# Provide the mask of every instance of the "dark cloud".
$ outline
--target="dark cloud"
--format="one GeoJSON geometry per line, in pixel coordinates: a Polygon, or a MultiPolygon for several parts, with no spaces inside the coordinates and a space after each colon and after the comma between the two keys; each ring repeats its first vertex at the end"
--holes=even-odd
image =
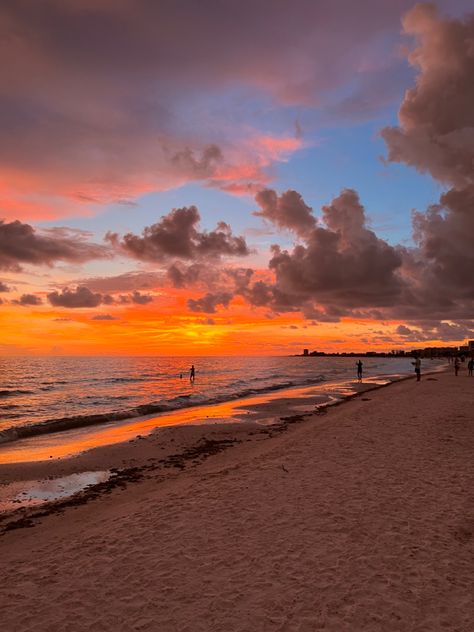
{"type": "Polygon", "coordinates": [[[90,289],[85,286],[79,286],[75,289],[63,288],[60,294],[57,291],[49,293],[47,296],[49,301],[53,306],[71,308],[97,307],[99,305],[104,302],[104,296],[99,293],[93,293],[90,289]]]}
{"type": "Polygon", "coordinates": [[[42,300],[38,297],[34,295],[30,294],[23,294],[20,298],[12,301],[12,303],[24,306],[33,306],[42,304],[42,300]]]}
{"type": "Polygon", "coordinates": [[[58,261],[63,261],[75,263],[81,263],[93,259],[102,258],[108,256],[108,250],[103,246],[89,243],[85,234],[81,231],[77,231],[61,228],[41,232],[36,230],[31,226],[17,220],[9,223],[0,220],[0,269],[19,271],[20,264],[47,265],[51,266],[58,261]]]}
{"type": "Polygon", "coordinates": [[[471,273],[474,268],[474,251],[472,244],[474,233],[474,62],[473,48],[474,34],[474,14],[462,19],[440,18],[434,5],[423,4],[417,6],[407,14],[403,22],[405,31],[416,38],[416,46],[408,58],[419,71],[415,86],[406,92],[399,114],[400,126],[383,129],[382,133],[389,151],[389,160],[403,162],[453,187],[441,196],[439,203],[430,206],[426,212],[415,211],[413,215],[414,239],[418,247],[405,255],[404,271],[413,288],[412,299],[400,312],[404,317],[414,316],[424,310],[427,317],[462,318],[471,315],[474,309],[474,286],[471,273]]]}
{"type": "Polygon", "coordinates": [[[203,267],[198,264],[192,264],[189,266],[185,266],[180,263],[175,263],[169,267],[167,271],[167,276],[173,287],[180,288],[195,284],[199,280],[202,278],[203,267]]]}
{"type": "Polygon", "coordinates": [[[221,305],[227,308],[233,296],[231,293],[225,292],[219,292],[221,293],[213,294],[209,293],[199,299],[189,299],[187,303],[190,310],[194,312],[215,313],[217,305],[221,305]]]}
{"type": "Polygon", "coordinates": [[[119,303],[124,304],[140,304],[142,305],[150,303],[154,300],[153,296],[145,294],[141,294],[139,291],[135,291],[128,295],[121,295],[119,298],[119,303]]]}
{"type": "Polygon", "coordinates": [[[316,223],[316,220],[312,213],[312,209],[306,205],[301,195],[297,192],[293,190],[289,190],[278,196],[274,190],[266,189],[257,193],[255,198],[261,209],[261,211],[254,212],[254,215],[263,217],[273,223],[280,228],[287,229],[293,231],[300,236],[305,236],[309,230],[313,229],[316,223]]]}
{"type": "Polygon", "coordinates": [[[468,323],[458,322],[447,322],[443,321],[427,323],[422,321],[415,322],[413,326],[399,325],[395,330],[398,335],[407,341],[418,342],[424,342],[434,340],[440,340],[448,342],[453,340],[460,341],[464,341],[474,336],[474,319],[468,323]]]}
{"type": "Polygon", "coordinates": [[[273,255],[268,265],[275,275],[275,288],[280,294],[280,303],[299,306],[309,301],[316,301],[325,305],[333,305],[348,308],[387,306],[396,301],[401,291],[401,281],[397,273],[403,261],[400,252],[379,238],[367,227],[364,210],[355,191],[345,190],[327,206],[323,207],[323,218],[327,228],[318,226],[307,232],[302,244],[296,246],[291,253],[273,245],[273,255]]]}
{"type": "Polygon", "coordinates": [[[9,286],[7,286],[4,282],[0,281],[0,292],[9,292],[10,290],[9,286]]]}
{"type": "Polygon", "coordinates": [[[115,233],[108,233],[106,239],[122,254],[144,261],[161,262],[171,258],[191,259],[210,258],[218,258],[222,256],[245,256],[250,254],[244,237],[234,237],[230,228],[224,221],[218,224],[216,230],[209,232],[204,231],[200,232],[197,228],[200,218],[199,212],[195,206],[174,209],[157,223],[145,228],[141,237],[128,232],[121,238],[115,233]]]}
{"type": "Polygon", "coordinates": [[[91,320],[100,321],[112,321],[119,320],[119,319],[109,314],[99,314],[92,317],[91,320]]]}
{"type": "MultiPolygon", "coordinates": [[[[414,333],[413,332],[411,329],[404,325],[399,325],[396,329],[396,333],[402,336],[410,336],[414,333]]],[[[376,332],[379,333],[381,332],[376,332]]]]}

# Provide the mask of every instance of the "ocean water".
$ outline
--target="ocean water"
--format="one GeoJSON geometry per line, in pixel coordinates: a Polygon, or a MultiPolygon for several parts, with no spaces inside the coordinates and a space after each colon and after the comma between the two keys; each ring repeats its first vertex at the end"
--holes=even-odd
{"type": "MultiPolygon", "coordinates": [[[[318,357],[195,357],[191,358],[153,357],[18,357],[0,359],[0,443],[51,432],[97,424],[199,405],[217,403],[292,387],[326,383],[328,394],[339,384],[354,380],[356,372],[356,358],[318,357]],[[196,368],[196,378],[192,383],[189,378],[189,369],[192,363],[196,368]]],[[[409,358],[363,358],[364,377],[377,378],[396,377],[410,374],[414,371],[409,358]]],[[[434,369],[442,362],[424,361],[423,370],[434,369]]]]}

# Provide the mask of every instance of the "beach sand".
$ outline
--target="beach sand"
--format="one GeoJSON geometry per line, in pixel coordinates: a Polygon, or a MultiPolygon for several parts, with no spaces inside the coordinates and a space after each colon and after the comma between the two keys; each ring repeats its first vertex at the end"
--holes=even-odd
{"type": "Polygon", "coordinates": [[[59,462],[0,466],[0,481],[120,466],[116,481],[85,495],[84,501],[47,508],[42,516],[23,509],[17,526],[31,525],[4,531],[0,539],[0,606],[2,630],[6,632],[41,631],[239,631],[430,632],[441,631],[472,632],[474,628],[474,458],[474,379],[445,373],[397,383],[361,395],[323,413],[288,418],[275,426],[262,427],[254,424],[177,427],[128,443],[59,462]]]}

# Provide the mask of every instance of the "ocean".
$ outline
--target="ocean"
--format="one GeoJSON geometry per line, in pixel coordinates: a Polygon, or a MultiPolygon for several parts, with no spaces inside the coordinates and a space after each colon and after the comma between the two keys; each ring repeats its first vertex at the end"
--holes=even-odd
{"type": "MultiPolygon", "coordinates": [[[[20,357],[0,359],[0,444],[25,437],[100,424],[197,406],[234,400],[248,396],[268,393],[293,387],[319,385],[321,393],[329,395],[356,379],[356,358],[321,357],[219,357],[20,357]],[[194,382],[189,379],[190,364],[195,364],[196,374],[194,382]]],[[[413,373],[411,358],[362,358],[364,366],[364,377],[373,380],[399,377],[413,373]]],[[[442,361],[423,361],[423,370],[432,370],[440,366],[442,361]]]]}

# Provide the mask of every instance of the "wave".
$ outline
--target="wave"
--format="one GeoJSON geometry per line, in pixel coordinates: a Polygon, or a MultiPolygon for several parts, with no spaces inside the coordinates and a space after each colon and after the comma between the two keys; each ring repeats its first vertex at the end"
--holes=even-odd
{"type": "Polygon", "coordinates": [[[4,398],[8,397],[21,395],[26,394],[34,394],[34,391],[29,390],[13,389],[6,389],[4,390],[0,390],[0,398],[4,398]]]}
{"type": "Polygon", "coordinates": [[[214,397],[202,397],[190,395],[180,395],[171,399],[139,405],[133,408],[125,410],[57,418],[26,425],[12,426],[0,431],[0,444],[13,442],[22,439],[92,426],[115,422],[192,407],[222,403],[254,395],[263,394],[297,386],[315,384],[325,381],[322,375],[317,377],[298,382],[288,381],[259,388],[244,388],[233,393],[219,395],[214,397]]]}

